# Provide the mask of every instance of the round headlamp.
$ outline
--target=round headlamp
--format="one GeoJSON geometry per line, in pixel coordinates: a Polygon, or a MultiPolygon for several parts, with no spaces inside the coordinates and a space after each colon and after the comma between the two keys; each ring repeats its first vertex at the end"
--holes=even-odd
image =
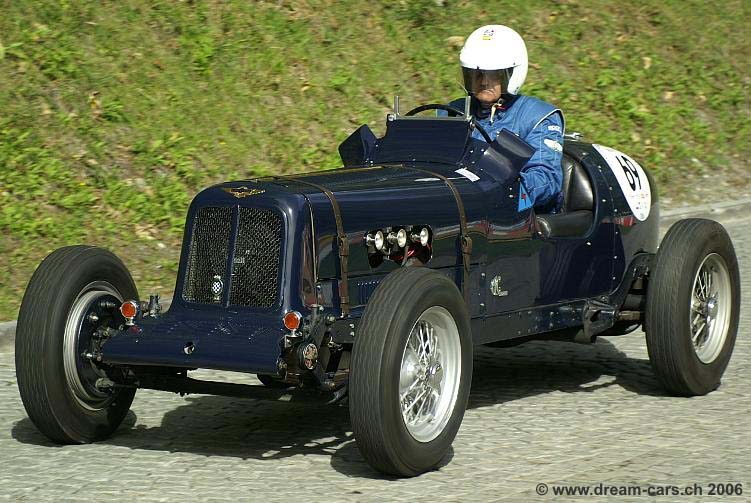
{"type": "Polygon", "coordinates": [[[419,237],[420,243],[422,246],[426,246],[428,244],[429,240],[429,232],[428,228],[424,227],[420,230],[419,237]]]}
{"type": "Polygon", "coordinates": [[[384,246],[384,236],[383,232],[379,230],[375,233],[374,238],[374,243],[375,247],[378,251],[382,251],[384,246]]]}
{"type": "Polygon", "coordinates": [[[401,228],[402,229],[399,229],[396,235],[396,242],[398,246],[398,247],[402,248],[406,246],[407,242],[407,233],[405,229],[401,228]]]}

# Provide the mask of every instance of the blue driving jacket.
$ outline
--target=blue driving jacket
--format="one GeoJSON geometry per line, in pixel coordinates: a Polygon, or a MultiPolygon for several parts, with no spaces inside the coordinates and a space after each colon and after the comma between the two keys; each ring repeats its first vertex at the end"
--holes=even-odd
{"type": "MultiPolygon", "coordinates": [[[[502,129],[506,129],[516,134],[534,148],[535,152],[520,172],[526,191],[537,210],[555,211],[560,203],[559,199],[562,185],[562,173],[561,162],[565,123],[562,111],[550,104],[536,98],[522,95],[506,96],[502,105],[494,105],[495,111],[480,106],[479,102],[473,100],[471,113],[493,140],[502,129]]],[[[453,101],[448,105],[463,111],[466,97],[453,101]]],[[[481,134],[475,129],[473,137],[482,140],[481,134]]],[[[445,111],[439,111],[439,115],[446,115],[445,111]]]]}

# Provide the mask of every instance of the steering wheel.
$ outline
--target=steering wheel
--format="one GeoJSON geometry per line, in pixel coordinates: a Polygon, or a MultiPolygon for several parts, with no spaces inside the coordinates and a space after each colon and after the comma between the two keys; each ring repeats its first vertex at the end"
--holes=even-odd
{"type": "MultiPolygon", "coordinates": [[[[447,105],[434,103],[436,104],[425,104],[412,109],[405,114],[405,116],[413,116],[424,111],[431,110],[442,110],[448,112],[450,116],[464,116],[464,112],[456,108],[447,105]]],[[[470,117],[470,122],[480,133],[487,143],[492,143],[492,140],[486,130],[478,123],[474,117],[470,117]]]]}

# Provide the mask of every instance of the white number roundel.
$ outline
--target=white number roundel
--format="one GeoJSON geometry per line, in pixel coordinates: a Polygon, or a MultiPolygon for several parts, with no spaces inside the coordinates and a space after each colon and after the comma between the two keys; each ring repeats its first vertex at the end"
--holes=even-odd
{"type": "Polygon", "coordinates": [[[640,221],[646,220],[649,215],[651,207],[651,188],[646,174],[641,166],[631,157],[617,150],[593,143],[594,148],[601,154],[614,174],[633,214],[640,221]]]}

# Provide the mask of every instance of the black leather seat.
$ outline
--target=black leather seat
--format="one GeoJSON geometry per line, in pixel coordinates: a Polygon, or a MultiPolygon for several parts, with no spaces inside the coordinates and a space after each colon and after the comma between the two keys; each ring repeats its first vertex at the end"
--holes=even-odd
{"type": "Polygon", "coordinates": [[[564,153],[562,160],[563,180],[562,184],[563,200],[563,206],[560,213],[540,215],[537,216],[538,230],[544,238],[554,237],[564,237],[583,236],[592,225],[594,214],[594,198],[591,180],[582,166],[572,158],[564,153]]]}

